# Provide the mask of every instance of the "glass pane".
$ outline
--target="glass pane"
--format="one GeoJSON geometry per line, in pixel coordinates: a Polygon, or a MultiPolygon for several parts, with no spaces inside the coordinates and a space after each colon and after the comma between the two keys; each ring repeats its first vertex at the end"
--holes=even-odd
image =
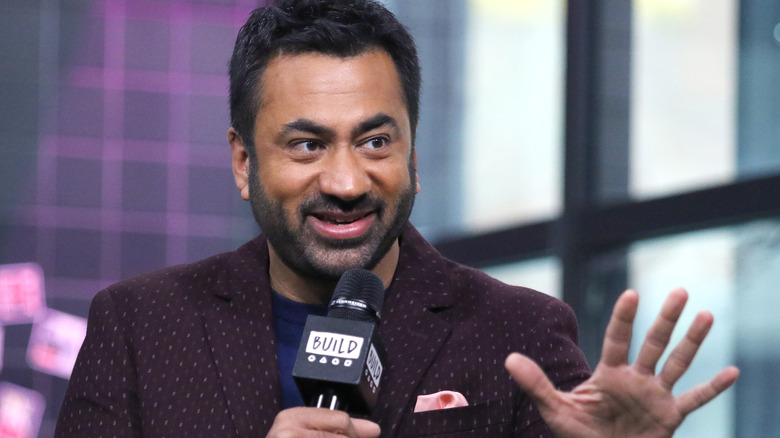
{"type": "Polygon", "coordinates": [[[780,167],[780,101],[776,98],[780,92],[780,25],[780,3],[775,0],[674,0],[634,0],[630,116],[630,167],[629,192],[633,198],[644,199],[729,183],[737,180],[779,172],[780,167]]]}
{"type": "Polygon", "coordinates": [[[654,197],[724,183],[733,179],[736,169],[736,102],[738,39],[737,32],[738,18],[736,0],[694,0],[676,1],[634,0],[634,7],[632,67],[630,176],[629,191],[636,198],[654,197]]]}
{"type": "MultiPolygon", "coordinates": [[[[735,315],[733,311],[736,299],[734,295],[735,271],[734,266],[736,243],[733,235],[728,229],[637,243],[630,249],[628,259],[628,284],[640,293],[640,309],[637,315],[631,352],[631,361],[635,359],[645,335],[670,289],[682,285],[689,291],[690,299],[672,338],[672,345],[676,345],[699,310],[706,309],[713,313],[716,322],[688,372],[680,380],[675,388],[678,394],[715,375],[720,369],[735,362],[735,315]]],[[[702,411],[690,415],[675,437],[705,437],[710,438],[731,437],[734,424],[735,391],[731,390],[704,407],[702,411]]],[[[668,356],[667,352],[662,361],[668,356]]]]}
{"type": "Polygon", "coordinates": [[[740,175],[754,175],[780,170],[780,122],[780,75],[777,74],[780,69],[780,2],[773,0],[745,0],[740,3],[740,15],[739,96],[738,169],[740,175]]]}
{"type": "Polygon", "coordinates": [[[628,284],[640,292],[640,308],[637,316],[631,358],[635,358],[644,335],[652,322],[669,290],[678,286],[685,286],[690,295],[688,306],[672,339],[673,345],[680,339],[698,311],[708,309],[715,317],[715,323],[689,371],[675,387],[678,394],[711,377],[727,364],[738,364],[742,373],[735,387],[687,418],[675,437],[682,438],[696,437],[707,438],[754,436],[773,436],[780,427],[776,413],[780,411],[780,379],[776,372],[780,359],[780,321],[777,317],[780,301],[777,291],[777,279],[780,275],[780,221],[764,221],[741,226],[686,234],[678,236],[642,241],[630,247],[628,254],[628,284]]]}
{"type": "Polygon", "coordinates": [[[562,121],[565,2],[561,0],[469,0],[466,35],[464,135],[462,212],[464,228],[474,231],[493,228],[555,216],[561,208],[562,162],[562,121]]]}
{"type": "Polygon", "coordinates": [[[561,268],[558,259],[554,257],[547,257],[530,260],[493,266],[482,269],[485,273],[507,284],[522,286],[546,293],[560,299],[562,295],[561,288],[561,268]]]}

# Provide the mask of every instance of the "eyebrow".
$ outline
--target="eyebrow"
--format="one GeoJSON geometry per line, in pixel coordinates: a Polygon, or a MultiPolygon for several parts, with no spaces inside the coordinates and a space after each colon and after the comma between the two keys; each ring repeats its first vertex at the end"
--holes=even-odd
{"type": "Polygon", "coordinates": [[[333,130],[308,119],[298,119],[284,125],[284,127],[277,137],[278,140],[293,132],[304,132],[319,137],[332,138],[336,136],[336,134],[333,130]]]}
{"type": "MultiPolygon", "coordinates": [[[[310,134],[317,137],[322,137],[328,139],[334,138],[337,134],[334,130],[308,119],[298,119],[284,125],[283,130],[277,135],[277,140],[281,140],[286,136],[294,132],[301,132],[310,134]]],[[[396,120],[392,117],[383,113],[379,113],[359,123],[356,127],[351,130],[350,135],[354,138],[383,126],[388,126],[392,128],[395,135],[398,135],[399,128],[396,120]]]]}
{"type": "Polygon", "coordinates": [[[394,134],[398,135],[398,124],[394,118],[384,113],[380,113],[364,121],[360,122],[358,126],[351,131],[351,136],[354,138],[363,134],[386,125],[390,127],[394,130],[394,134]]]}

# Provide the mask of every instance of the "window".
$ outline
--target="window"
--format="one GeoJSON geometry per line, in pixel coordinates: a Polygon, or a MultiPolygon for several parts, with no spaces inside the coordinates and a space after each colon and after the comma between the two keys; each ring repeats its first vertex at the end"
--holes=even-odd
{"type": "MultiPolygon", "coordinates": [[[[557,218],[511,227],[488,226],[478,234],[438,240],[437,247],[447,256],[509,278],[512,264],[544,257],[558,261],[562,298],[574,308],[580,322],[580,344],[593,365],[598,361],[604,330],[615,299],[627,287],[639,289],[640,298],[635,345],[640,339],[670,288],[680,285],[688,287],[692,299],[682,319],[690,321],[696,310],[709,309],[716,315],[716,324],[679,391],[710,377],[725,364],[736,363],[743,371],[734,389],[687,419],[677,437],[771,436],[780,426],[777,417],[780,384],[773,372],[780,356],[776,312],[780,249],[778,243],[780,210],[780,102],[780,41],[777,37],[780,4],[769,0],[666,1],[636,0],[632,2],[569,2],[567,13],[565,132],[563,199],[557,218]]],[[[524,173],[523,163],[516,161],[517,173],[524,173]]]]}

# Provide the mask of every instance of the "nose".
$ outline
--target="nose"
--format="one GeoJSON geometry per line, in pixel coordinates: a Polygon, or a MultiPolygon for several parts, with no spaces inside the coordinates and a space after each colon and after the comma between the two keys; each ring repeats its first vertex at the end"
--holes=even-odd
{"type": "Polygon", "coordinates": [[[320,174],[319,182],[322,193],[336,197],[345,201],[355,200],[369,192],[371,185],[371,180],[358,153],[351,148],[343,147],[330,149],[329,158],[323,161],[324,168],[320,174]]]}

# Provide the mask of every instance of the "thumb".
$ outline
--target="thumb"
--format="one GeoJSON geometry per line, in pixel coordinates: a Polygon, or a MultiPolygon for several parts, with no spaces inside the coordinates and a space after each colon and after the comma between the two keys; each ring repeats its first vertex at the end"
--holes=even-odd
{"type": "Polygon", "coordinates": [[[353,418],[351,420],[356,433],[358,437],[363,438],[375,438],[380,436],[381,431],[379,425],[373,422],[367,420],[361,419],[357,419],[353,418]]]}
{"type": "Polygon", "coordinates": [[[539,366],[532,360],[526,356],[516,352],[510,354],[505,361],[505,366],[521,389],[527,393],[542,412],[548,409],[554,404],[558,394],[553,385],[539,366]]]}

